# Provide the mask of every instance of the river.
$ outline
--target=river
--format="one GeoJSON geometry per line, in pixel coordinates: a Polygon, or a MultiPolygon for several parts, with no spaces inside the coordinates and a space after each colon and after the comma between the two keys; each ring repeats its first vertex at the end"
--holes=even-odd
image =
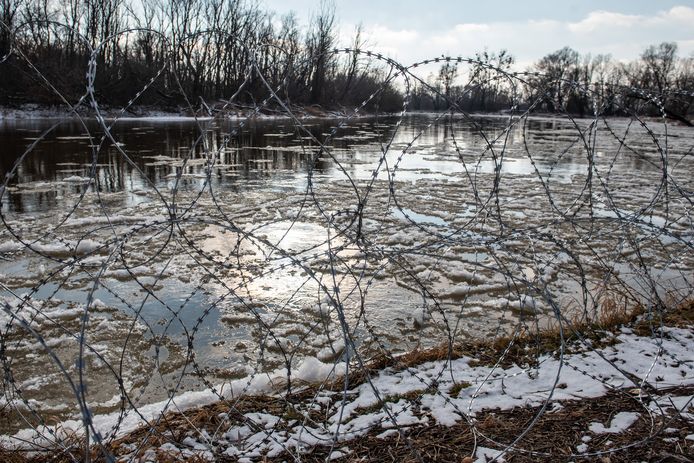
{"type": "Polygon", "coordinates": [[[407,351],[473,337],[487,337],[596,316],[607,301],[630,304],[690,296],[694,265],[692,246],[693,137],[691,129],[626,119],[579,119],[540,117],[447,115],[438,113],[379,118],[290,120],[286,119],[231,120],[141,119],[106,121],[109,131],[93,120],[0,120],[0,175],[3,179],[0,234],[0,295],[6,303],[0,319],[6,402],[19,412],[7,413],[0,424],[8,432],[47,416],[76,417],[78,384],[86,385],[88,404],[95,414],[166,398],[170,393],[196,390],[300,364],[307,357],[327,364],[407,351]]]}

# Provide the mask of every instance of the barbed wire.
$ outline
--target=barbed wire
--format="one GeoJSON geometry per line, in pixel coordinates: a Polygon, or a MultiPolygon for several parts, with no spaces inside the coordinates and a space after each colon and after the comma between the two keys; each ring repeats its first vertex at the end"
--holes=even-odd
{"type": "Polygon", "coordinates": [[[573,449],[565,458],[612,455],[651,442],[679,420],[691,426],[691,326],[675,327],[665,321],[673,309],[692,302],[692,148],[692,129],[668,123],[665,98],[692,98],[692,93],[611,86],[613,94],[636,94],[661,116],[657,118],[619,107],[627,117],[609,117],[597,86],[530,72],[512,72],[469,57],[439,57],[407,65],[373,51],[339,47],[326,55],[367,57],[385,68],[382,85],[353,109],[313,119],[291,105],[290,74],[273,88],[250,49],[251,62],[236,93],[216,103],[187,93],[168,61],[123,108],[104,110],[97,96],[98,58],[108,44],[145,30],[171,46],[164,35],[150,29],[129,29],[113,36],[89,51],[85,92],[74,105],[16,42],[0,64],[16,56],[61,102],[73,126],[66,131],[64,119],[44,127],[21,152],[4,154],[15,158],[0,191],[3,314],[0,348],[3,370],[3,447],[28,457],[72,461],[145,461],[165,452],[178,458],[303,460],[319,447],[328,459],[346,456],[358,436],[395,432],[415,461],[428,461],[411,432],[414,428],[463,422],[473,439],[469,455],[491,446],[490,460],[499,461],[510,452],[542,458],[553,454],[524,445],[525,437],[564,400],[613,393],[634,399],[647,431],[610,448],[573,449]],[[164,76],[171,76],[191,115],[190,138],[149,158],[171,172],[164,181],[154,178],[127,141],[138,126],[123,125],[126,113],[164,76]],[[72,197],[31,213],[15,201],[52,186],[26,172],[28,163],[62,135],[83,137],[83,176],[75,180],[72,197]],[[243,150],[297,155],[302,167],[291,173],[292,188],[239,178],[229,156],[258,171],[278,158],[242,158],[243,150]],[[489,84],[505,85],[511,105],[501,115],[472,115],[462,109],[462,99],[489,84]],[[502,439],[480,423],[485,410],[534,406],[524,426],[502,439]],[[456,98],[422,77],[418,69],[444,64],[455,66],[470,78],[456,98]],[[101,186],[103,174],[115,168],[110,156],[136,176],[142,187],[110,192],[101,186]],[[446,102],[446,111],[419,114],[410,110],[414,87],[422,88],[446,102]],[[592,102],[591,117],[576,118],[557,98],[557,88],[569,89],[592,102]],[[258,147],[243,137],[270,113],[278,144],[258,147]],[[403,92],[402,108],[396,115],[374,111],[384,90],[395,86],[403,92]],[[241,116],[236,115],[245,86],[263,87],[265,97],[241,116]],[[604,320],[624,321],[639,310],[640,335],[604,320]],[[125,192],[143,200],[122,205],[111,196],[125,192]],[[203,420],[188,412],[216,406],[203,420]],[[658,383],[685,391],[684,400],[658,383]],[[554,114],[542,113],[545,102],[553,100],[554,114]],[[481,83],[476,68],[492,73],[481,83]],[[532,103],[524,106],[519,95],[530,95],[532,103]]]}

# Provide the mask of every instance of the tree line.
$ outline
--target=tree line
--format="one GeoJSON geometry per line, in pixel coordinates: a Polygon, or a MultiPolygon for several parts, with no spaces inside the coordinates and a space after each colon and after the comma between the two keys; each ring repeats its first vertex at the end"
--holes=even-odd
{"type": "Polygon", "coordinates": [[[665,42],[645,48],[638,59],[627,62],[615,60],[609,55],[583,55],[567,46],[543,57],[524,72],[513,72],[514,58],[506,49],[498,52],[480,51],[463,68],[452,61],[443,63],[437,74],[431,74],[413,92],[413,108],[423,110],[440,110],[454,107],[469,111],[492,112],[506,110],[512,107],[550,112],[562,111],[583,116],[596,113],[607,115],[626,115],[631,113],[663,115],[689,125],[694,106],[694,56],[678,57],[676,43],[665,42]]]}
{"type": "MultiPolygon", "coordinates": [[[[280,91],[279,96],[291,104],[333,107],[354,107],[372,95],[370,106],[384,105],[387,111],[401,103],[401,96],[388,80],[389,67],[356,53],[336,55],[337,27],[334,4],[324,0],[306,28],[302,28],[294,13],[279,17],[263,9],[255,1],[211,0],[0,0],[0,59],[6,57],[0,68],[0,104],[9,105],[28,102],[44,104],[57,103],[54,88],[72,102],[85,92],[87,64],[97,46],[94,90],[99,103],[117,106],[126,105],[137,91],[147,86],[147,90],[138,97],[137,104],[170,107],[234,98],[236,104],[253,106],[268,95],[267,85],[280,91]],[[247,74],[253,68],[260,71],[247,74]]],[[[360,25],[354,32],[351,47],[359,49],[366,45],[360,25]]]]}
{"type": "MultiPolygon", "coordinates": [[[[254,107],[267,99],[269,85],[285,103],[305,107],[317,105],[330,109],[352,108],[368,100],[367,108],[394,112],[403,106],[405,87],[395,83],[398,69],[387,62],[356,52],[332,53],[337,45],[359,51],[369,48],[361,27],[356,27],[349,44],[338,44],[338,26],[333,3],[323,0],[305,29],[293,13],[278,17],[253,0],[0,0],[0,105],[30,103],[55,104],[57,92],[73,104],[86,91],[89,57],[96,56],[94,93],[101,105],[126,106],[142,88],[135,104],[169,108],[184,106],[206,107],[206,102],[223,102],[232,99],[235,105],[254,107]]],[[[545,56],[524,72],[515,72],[515,58],[507,51],[481,51],[469,60],[441,59],[441,67],[427,78],[410,79],[409,108],[416,110],[445,110],[452,107],[468,111],[493,112],[517,108],[530,108],[540,111],[616,115],[632,112],[662,114],[689,124],[694,90],[694,57],[678,57],[676,44],[668,42],[646,48],[638,59],[624,63],[605,55],[582,55],[568,46],[545,56]]]]}

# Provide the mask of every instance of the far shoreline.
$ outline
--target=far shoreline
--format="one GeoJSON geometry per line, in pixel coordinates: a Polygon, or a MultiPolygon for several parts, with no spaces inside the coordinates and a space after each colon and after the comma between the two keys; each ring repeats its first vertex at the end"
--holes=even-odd
{"type": "MultiPolygon", "coordinates": [[[[327,109],[316,105],[290,108],[292,115],[281,109],[267,108],[258,111],[250,108],[234,106],[229,108],[207,108],[193,111],[189,108],[180,108],[176,109],[146,105],[133,107],[124,113],[123,108],[106,106],[98,108],[105,121],[140,122],[205,122],[214,120],[221,121],[291,121],[294,117],[299,120],[317,120],[395,118],[400,116],[400,112],[382,112],[356,111],[352,109],[327,109]]],[[[404,116],[418,116],[445,117],[450,113],[456,117],[522,119],[592,121],[598,119],[607,119],[611,120],[630,119],[629,115],[585,115],[566,113],[550,113],[542,111],[528,113],[526,107],[513,111],[509,110],[492,112],[473,112],[442,110],[408,110],[404,116]]],[[[18,106],[0,106],[0,124],[11,122],[44,121],[58,121],[79,120],[63,106],[26,103],[18,106]]],[[[671,126],[688,127],[684,123],[667,117],[645,116],[640,118],[649,122],[661,122],[671,126]]],[[[94,110],[84,104],[76,112],[82,120],[96,120],[94,110]]]]}
{"type": "MultiPolygon", "coordinates": [[[[291,120],[292,116],[285,110],[266,109],[257,111],[253,109],[236,107],[199,110],[193,111],[189,108],[168,108],[152,106],[144,106],[134,107],[124,112],[122,107],[99,107],[100,115],[106,120],[137,121],[201,121],[218,119],[229,120],[291,120]]],[[[76,118],[74,114],[62,106],[34,104],[25,104],[14,107],[10,106],[0,106],[0,121],[51,120],[64,120],[76,118]]],[[[367,118],[379,116],[392,117],[392,113],[349,112],[342,110],[329,110],[316,106],[290,108],[292,115],[299,119],[367,118]]],[[[96,118],[93,109],[84,105],[77,109],[77,115],[83,118],[92,120],[96,118]]]]}

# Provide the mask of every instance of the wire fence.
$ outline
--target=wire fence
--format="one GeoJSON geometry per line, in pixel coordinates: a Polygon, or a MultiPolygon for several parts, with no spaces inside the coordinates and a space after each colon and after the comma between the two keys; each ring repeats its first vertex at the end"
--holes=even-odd
{"type": "Polygon", "coordinates": [[[5,455],[43,461],[318,460],[361,458],[356,449],[364,439],[398,445],[412,461],[476,458],[501,461],[510,454],[547,459],[556,453],[528,441],[534,430],[573,399],[611,397],[628,405],[608,421],[587,423],[580,443],[561,454],[564,459],[618,455],[692,429],[692,329],[672,316],[691,306],[694,271],[692,204],[694,192],[691,128],[670,121],[663,101],[673,93],[613,86],[606,101],[603,86],[504,70],[470,58],[444,57],[406,65],[369,50],[335,49],[331,55],[368,57],[386,68],[381,87],[358,106],[332,113],[293,106],[286,85],[272,88],[254,61],[237,93],[217,102],[186,93],[188,121],[129,120],[128,115],[154,83],[177,74],[165,67],[122,108],[103,110],[95,84],[102,45],[94,49],[86,69],[87,88],[78,102],[67,101],[44,71],[15,47],[1,62],[19,58],[63,104],[62,118],[42,125],[6,122],[7,156],[2,188],[0,355],[3,367],[2,440],[5,455]],[[456,67],[462,80],[460,98],[489,85],[503,85],[511,96],[508,110],[493,115],[467,114],[452,96],[423,78],[420,70],[445,65],[456,67]],[[423,429],[455,428],[470,439],[453,454],[434,457],[420,437],[423,429]],[[435,113],[410,112],[410,96],[415,86],[424,86],[446,102],[447,110],[435,113]],[[489,424],[489,409],[531,411],[501,436],[489,424]],[[592,102],[593,115],[579,118],[566,111],[560,96],[567,90],[592,102]],[[382,88],[402,90],[403,110],[395,114],[376,111],[382,88]],[[606,116],[606,107],[631,94],[645,102],[640,112],[622,107],[622,117],[606,116]],[[264,87],[265,98],[240,113],[238,100],[247,85],[264,87]],[[619,434],[634,425],[643,432],[619,434]]]}

